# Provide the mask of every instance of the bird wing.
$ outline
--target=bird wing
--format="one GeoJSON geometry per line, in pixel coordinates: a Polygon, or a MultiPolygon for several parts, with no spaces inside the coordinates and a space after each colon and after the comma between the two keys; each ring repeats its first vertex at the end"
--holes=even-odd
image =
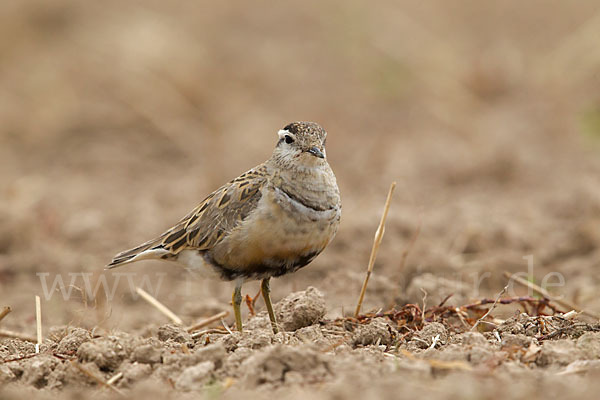
{"type": "Polygon", "coordinates": [[[261,165],[245,173],[216,190],[207,197],[193,210],[175,225],[158,237],[129,250],[120,253],[108,264],[108,268],[113,268],[128,263],[144,259],[168,259],[176,255],[184,249],[208,250],[221,241],[234,228],[248,216],[256,206],[262,195],[261,191],[267,180],[267,173],[265,165],[261,165]]]}

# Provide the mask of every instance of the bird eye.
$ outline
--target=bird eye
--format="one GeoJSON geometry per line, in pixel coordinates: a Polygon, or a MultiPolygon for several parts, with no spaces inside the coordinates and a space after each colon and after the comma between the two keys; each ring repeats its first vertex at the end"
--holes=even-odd
{"type": "Polygon", "coordinates": [[[287,144],[290,144],[294,142],[294,140],[291,136],[287,135],[286,136],[285,134],[284,139],[287,144]]]}

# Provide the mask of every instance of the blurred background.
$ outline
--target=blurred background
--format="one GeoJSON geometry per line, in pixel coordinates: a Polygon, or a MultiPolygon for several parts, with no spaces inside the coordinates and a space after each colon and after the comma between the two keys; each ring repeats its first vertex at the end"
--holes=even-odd
{"type": "MultiPolygon", "coordinates": [[[[553,291],[599,312],[600,218],[600,3],[589,1],[378,1],[279,2],[125,1],[26,0],[5,2],[0,13],[0,305],[11,305],[14,313],[2,324],[33,327],[35,294],[42,295],[59,276],[74,292],[64,300],[57,285],[52,296],[44,296],[45,322],[139,330],[149,323],[164,323],[164,317],[131,294],[127,278],[139,285],[145,275],[158,298],[189,321],[229,307],[231,284],[196,280],[168,263],[144,262],[115,271],[130,274],[120,280],[102,270],[113,255],[163,232],[218,186],[268,158],[276,142],[276,131],[293,120],[313,120],[328,129],[328,156],[342,192],[343,216],[337,239],[309,267],[272,283],[274,301],[312,284],[325,293],[330,318],[353,311],[390,181],[398,182],[383,243],[365,301],[365,310],[422,300],[424,287],[431,305],[452,292],[454,305],[496,293],[506,284],[502,271],[523,272],[538,284],[550,272],[559,272],[566,280],[553,291]],[[85,282],[74,274],[88,274],[92,286],[103,280],[116,295],[108,302],[101,287],[96,300],[85,294],[85,282]],[[525,256],[533,256],[535,271],[528,270],[525,256]]],[[[258,286],[249,284],[244,292],[255,296],[258,286]]]]}

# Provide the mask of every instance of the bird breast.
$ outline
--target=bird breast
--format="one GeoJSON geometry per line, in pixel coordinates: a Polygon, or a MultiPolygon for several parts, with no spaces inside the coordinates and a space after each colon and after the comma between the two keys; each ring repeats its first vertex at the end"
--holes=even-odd
{"type": "Polygon", "coordinates": [[[233,269],[243,270],[273,265],[273,267],[286,263],[293,264],[295,260],[310,255],[314,257],[323,250],[336,234],[339,223],[341,208],[335,177],[331,174],[333,181],[328,177],[324,179],[312,179],[304,185],[299,181],[293,182],[277,176],[262,189],[262,196],[255,210],[220,243],[211,250],[211,257],[220,265],[233,269]]]}

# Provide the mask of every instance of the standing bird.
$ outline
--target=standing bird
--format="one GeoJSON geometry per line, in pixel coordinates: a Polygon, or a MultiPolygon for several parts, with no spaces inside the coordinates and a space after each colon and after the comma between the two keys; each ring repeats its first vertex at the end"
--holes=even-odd
{"type": "Polygon", "coordinates": [[[240,305],[242,300],[241,287],[246,280],[262,279],[261,289],[274,333],[279,332],[270,297],[269,279],[293,272],[308,264],[323,251],[336,234],[341,216],[341,199],[335,176],[326,159],[325,145],[327,133],[319,124],[312,122],[294,122],[279,130],[277,143],[270,159],[214,191],[191,212],[175,225],[158,237],[115,256],[107,267],[109,269],[141,260],[157,259],[175,262],[190,270],[196,271],[225,280],[236,282],[232,300],[237,330],[242,331],[240,305]]]}

